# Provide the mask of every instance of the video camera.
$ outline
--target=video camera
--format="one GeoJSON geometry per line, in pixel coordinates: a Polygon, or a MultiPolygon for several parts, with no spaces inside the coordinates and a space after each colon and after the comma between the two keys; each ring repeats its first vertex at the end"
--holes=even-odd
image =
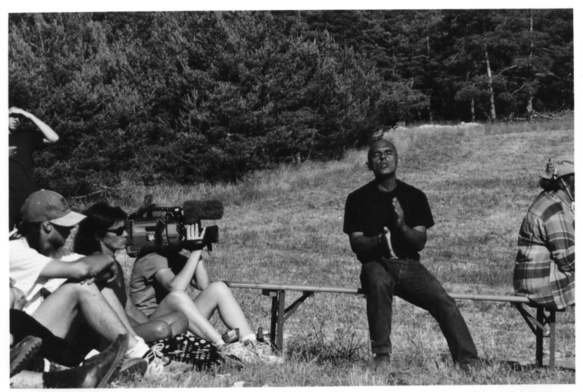
{"type": "Polygon", "coordinates": [[[217,243],[219,239],[218,226],[206,226],[204,238],[197,240],[187,240],[187,230],[186,225],[198,224],[199,232],[204,228],[200,225],[202,220],[217,220],[222,218],[224,211],[221,201],[209,200],[207,201],[185,201],[182,207],[160,207],[153,204],[142,207],[128,217],[128,223],[127,254],[133,257],[140,257],[154,252],[164,254],[171,252],[178,252],[184,249],[191,251],[206,248],[212,252],[212,243],[217,243]]]}

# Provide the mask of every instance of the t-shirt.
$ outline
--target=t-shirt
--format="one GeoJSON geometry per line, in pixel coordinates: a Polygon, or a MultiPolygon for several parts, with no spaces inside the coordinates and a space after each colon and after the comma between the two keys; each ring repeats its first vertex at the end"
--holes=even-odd
{"type": "MultiPolygon", "coordinates": [[[[15,287],[21,290],[27,299],[23,309],[26,313],[31,314],[37,309],[44,300],[44,296],[54,291],[68,279],[61,278],[49,279],[40,277],[42,271],[48,263],[53,260],[49,257],[45,256],[30,247],[25,237],[21,237],[9,241],[9,248],[10,276],[15,282],[15,287]]],[[[60,259],[69,262],[76,260],[83,256],[76,254],[70,254],[60,259]]]]}
{"type": "MultiPolygon", "coordinates": [[[[419,253],[408,245],[408,242],[404,241],[401,232],[396,229],[396,216],[392,202],[393,198],[397,198],[403,209],[406,224],[411,228],[418,226],[432,227],[434,223],[430,207],[424,192],[399,180],[395,189],[390,192],[379,191],[375,179],[360,188],[349,194],[346,201],[343,232],[350,235],[355,232],[361,232],[368,237],[374,237],[383,232],[383,227],[387,227],[391,234],[391,244],[396,257],[417,260],[421,259],[419,253]]],[[[363,263],[381,258],[380,250],[369,254],[357,254],[357,258],[363,263]]]]}
{"type": "Polygon", "coordinates": [[[177,253],[171,254],[166,257],[156,253],[150,253],[137,259],[134,264],[129,284],[129,291],[136,308],[143,312],[146,316],[150,316],[168,293],[166,289],[160,286],[153,276],[159,271],[165,269],[170,269],[176,274],[182,269],[187,259],[185,256],[177,253]]]}

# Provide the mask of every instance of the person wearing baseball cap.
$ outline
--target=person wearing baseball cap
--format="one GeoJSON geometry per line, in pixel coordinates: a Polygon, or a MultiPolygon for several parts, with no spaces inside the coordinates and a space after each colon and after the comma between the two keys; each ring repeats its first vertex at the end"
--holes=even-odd
{"type": "Polygon", "coordinates": [[[69,205],[63,196],[53,191],[42,189],[31,194],[25,201],[21,209],[22,219],[28,222],[50,222],[59,226],[67,227],[71,227],[76,225],[86,217],[82,214],[72,211],[69,205]]]}
{"type": "Polygon", "coordinates": [[[575,184],[574,161],[572,154],[566,154],[548,160],[539,182],[543,190],[529,208],[519,231],[518,248],[514,272],[514,287],[516,294],[526,296],[538,304],[554,310],[561,310],[575,304],[575,228],[574,204],[575,200],[575,184]]]}
{"type": "MultiPolygon", "coordinates": [[[[109,285],[116,277],[118,272],[113,256],[100,254],[84,256],[68,252],[65,245],[73,227],[83,220],[85,216],[72,210],[62,195],[49,190],[41,190],[32,193],[24,202],[21,209],[22,219],[16,234],[10,237],[10,277],[14,282],[14,286],[24,294],[25,300],[22,310],[50,331],[54,335],[63,339],[75,333],[74,326],[78,326],[80,317],[109,345],[120,335],[128,334],[129,338],[125,356],[130,359],[127,366],[122,365],[122,369],[140,369],[142,375],[147,369],[150,375],[160,374],[166,371],[164,366],[167,361],[154,353],[132,327],[123,308],[109,285]]],[[[11,329],[18,329],[19,325],[11,325],[11,329]]]]}

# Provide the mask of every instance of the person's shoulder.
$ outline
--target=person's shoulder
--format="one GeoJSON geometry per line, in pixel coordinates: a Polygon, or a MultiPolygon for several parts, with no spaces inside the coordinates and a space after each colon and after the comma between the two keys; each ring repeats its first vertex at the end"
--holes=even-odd
{"type": "Polygon", "coordinates": [[[561,200],[552,192],[541,192],[533,202],[529,209],[529,214],[532,214],[538,217],[544,221],[547,221],[551,217],[564,211],[563,210],[561,200]]]}
{"type": "Polygon", "coordinates": [[[153,265],[168,264],[168,258],[156,252],[152,252],[147,254],[136,259],[136,265],[143,265],[141,266],[153,265]]]}
{"type": "Polygon", "coordinates": [[[426,196],[424,192],[418,188],[398,179],[397,180],[397,188],[402,192],[412,193],[414,194],[426,196]]]}
{"type": "Polygon", "coordinates": [[[375,185],[374,180],[373,180],[353,191],[348,195],[348,198],[353,198],[358,197],[362,195],[367,194],[373,190],[375,189],[375,185]]]}

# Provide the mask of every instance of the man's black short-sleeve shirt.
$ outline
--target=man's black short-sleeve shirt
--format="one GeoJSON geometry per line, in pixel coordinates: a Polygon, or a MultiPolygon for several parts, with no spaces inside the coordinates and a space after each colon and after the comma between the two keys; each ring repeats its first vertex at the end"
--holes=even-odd
{"type": "MultiPolygon", "coordinates": [[[[420,256],[417,251],[409,247],[395,227],[396,217],[392,203],[393,198],[397,198],[403,208],[406,224],[411,228],[418,226],[432,227],[434,223],[430,207],[424,193],[420,190],[399,180],[395,189],[390,192],[382,192],[377,188],[377,184],[374,180],[349,194],[346,201],[343,232],[349,235],[355,232],[361,232],[368,237],[378,236],[383,231],[383,227],[387,227],[391,233],[391,245],[397,257],[419,260],[420,256]]],[[[380,253],[356,256],[361,262],[365,262],[380,258],[380,253]]]]}

